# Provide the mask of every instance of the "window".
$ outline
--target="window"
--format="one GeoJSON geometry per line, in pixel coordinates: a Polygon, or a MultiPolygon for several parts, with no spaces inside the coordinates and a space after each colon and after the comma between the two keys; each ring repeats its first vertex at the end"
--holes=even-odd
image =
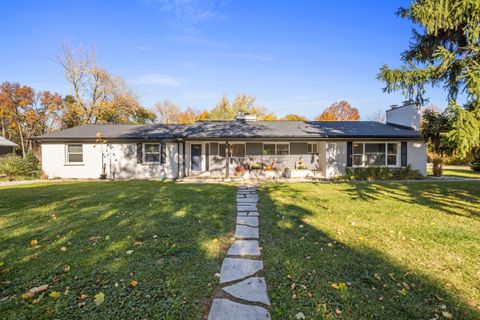
{"type": "Polygon", "coordinates": [[[68,145],[67,146],[67,163],[82,163],[83,161],[83,145],[79,144],[70,144],[68,145]]]}
{"type": "Polygon", "coordinates": [[[289,144],[277,144],[276,147],[276,155],[289,155],[289,144]]]}
{"type": "MultiPolygon", "coordinates": [[[[232,144],[229,144],[229,148],[228,153],[229,157],[245,157],[245,144],[243,143],[236,143],[232,144]]],[[[219,144],[218,155],[221,157],[226,157],[226,145],[224,144],[219,144]]]]}
{"type": "Polygon", "coordinates": [[[398,152],[399,150],[398,143],[353,143],[352,150],[352,160],[353,166],[398,166],[398,152]]]}
{"type": "Polygon", "coordinates": [[[219,144],[218,147],[219,147],[219,151],[218,153],[220,157],[226,157],[226,144],[219,144]]]}
{"type": "Polygon", "coordinates": [[[289,155],[289,145],[288,143],[278,144],[269,143],[265,143],[264,145],[263,143],[263,155],[289,155]]]}
{"type": "Polygon", "coordinates": [[[310,153],[318,153],[318,144],[314,143],[308,143],[307,148],[307,152],[310,153]]]}
{"type": "Polygon", "coordinates": [[[160,144],[156,143],[157,144],[149,143],[145,143],[144,146],[144,162],[147,163],[159,163],[160,161],[160,144]]]}
{"type": "Polygon", "coordinates": [[[275,144],[264,144],[263,147],[263,155],[275,155],[275,144]]]}

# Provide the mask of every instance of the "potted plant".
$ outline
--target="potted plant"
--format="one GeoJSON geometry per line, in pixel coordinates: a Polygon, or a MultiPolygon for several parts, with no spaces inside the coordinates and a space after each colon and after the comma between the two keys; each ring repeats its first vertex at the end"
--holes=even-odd
{"type": "Polygon", "coordinates": [[[110,167],[111,169],[112,161],[112,156],[114,156],[113,151],[113,147],[111,144],[107,144],[107,140],[106,139],[102,139],[102,134],[103,133],[99,132],[95,135],[97,136],[96,143],[93,147],[99,146],[101,151],[101,165],[102,171],[99,177],[100,180],[105,180],[107,179],[106,166],[107,165],[105,162],[106,158],[109,158],[110,163],[110,167]]]}
{"type": "Polygon", "coordinates": [[[291,177],[291,170],[287,167],[286,167],[283,172],[283,177],[287,179],[290,179],[291,177]]]}
{"type": "Polygon", "coordinates": [[[237,165],[235,168],[235,175],[238,177],[240,177],[244,175],[245,173],[245,168],[241,165],[237,165]]]}

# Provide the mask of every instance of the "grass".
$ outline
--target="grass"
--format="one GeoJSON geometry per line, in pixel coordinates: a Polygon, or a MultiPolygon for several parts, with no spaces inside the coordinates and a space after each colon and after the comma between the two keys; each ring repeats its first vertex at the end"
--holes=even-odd
{"type": "Polygon", "coordinates": [[[194,185],[147,181],[125,181],[121,182],[76,182],[20,185],[0,188],[0,313],[2,319],[154,319],[201,319],[208,311],[216,284],[215,274],[219,269],[234,227],[234,207],[235,187],[223,185],[194,185]],[[21,296],[30,289],[47,283],[49,289],[30,298],[21,296]],[[95,295],[101,292],[105,297],[104,304],[97,305],[93,302],[95,295]],[[50,296],[54,291],[61,295],[57,298],[50,296]]]}
{"type": "Polygon", "coordinates": [[[446,319],[480,319],[480,201],[480,181],[455,182],[316,184],[312,183],[282,184],[265,184],[260,189],[261,235],[266,278],[272,303],[272,319],[293,319],[301,312],[309,319],[446,319]]]}
{"type": "MultiPolygon", "coordinates": [[[[480,171],[474,171],[468,167],[466,165],[466,167],[462,169],[458,168],[445,168],[443,171],[443,175],[446,176],[456,177],[467,178],[476,178],[480,179],[480,171]]],[[[433,175],[432,167],[427,169],[427,174],[429,175],[433,175]]]]}

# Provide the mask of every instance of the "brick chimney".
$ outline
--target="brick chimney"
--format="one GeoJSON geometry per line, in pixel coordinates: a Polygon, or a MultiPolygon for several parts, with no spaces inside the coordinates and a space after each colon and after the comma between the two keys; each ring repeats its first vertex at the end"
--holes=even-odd
{"type": "Polygon", "coordinates": [[[241,122],[253,122],[257,120],[257,119],[256,115],[242,112],[238,112],[236,116],[235,115],[235,120],[241,122]]]}

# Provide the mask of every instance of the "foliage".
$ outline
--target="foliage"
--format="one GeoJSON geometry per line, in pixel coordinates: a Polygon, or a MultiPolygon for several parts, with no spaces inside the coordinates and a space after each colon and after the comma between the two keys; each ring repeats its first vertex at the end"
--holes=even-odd
{"type": "Polygon", "coordinates": [[[72,91],[73,101],[68,102],[73,105],[68,116],[65,118],[66,122],[62,127],[68,127],[73,122],[80,118],[82,123],[113,123],[117,124],[136,123],[145,123],[150,122],[154,119],[154,115],[140,105],[137,98],[126,85],[124,79],[111,75],[108,71],[97,64],[95,51],[86,51],[81,48],[72,48],[64,43],[62,55],[57,61],[64,69],[66,80],[70,83],[72,91]]]}
{"type": "Polygon", "coordinates": [[[412,170],[410,164],[406,167],[402,168],[374,167],[358,168],[345,168],[345,179],[351,181],[374,180],[394,180],[417,179],[422,179],[423,177],[421,173],[417,170],[412,170]]]}
{"type": "Polygon", "coordinates": [[[204,111],[198,115],[197,120],[233,120],[238,113],[243,113],[256,115],[258,120],[276,120],[276,116],[272,113],[268,113],[265,108],[257,105],[255,101],[256,97],[245,94],[241,94],[236,96],[232,103],[225,94],[220,100],[215,107],[208,111],[204,111]]]}
{"type": "Polygon", "coordinates": [[[371,121],[382,123],[386,123],[386,115],[384,111],[383,110],[379,110],[373,113],[368,116],[368,120],[371,121]]]}
{"type": "Polygon", "coordinates": [[[340,101],[334,103],[326,109],[318,116],[314,120],[321,121],[355,121],[360,120],[360,117],[358,109],[353,107],[346,101],[340,101]]]}
{"type": "Polygon", "coordinates": [[[402,53],[402,65],[398,69],[383,65],[377,77],[385,83],[384,92],[401,91],[409,99],[422,105],[429,101],[425,96],[426,92],[425,85],[442,86],[448,90],[449,108],[451,115],[449,132],[443,137],[455,146],[459,154],[465,155],[474,148],[480,146],[480,43],[479,39],[480,29],[480,2],[476,1],[454,0],[417,0],[412,2],[408,8],[399,8],[398,16],[411,20],[416,25],[420,26],[422,30],[413,29],[413,34],[409,49],[402,53]],[[467,102],[462,107],[458,105],[457,99],[459,94],[465,94],[467,102]]]}
{"type": "Polygon", "coordinates": [[[296,114],[288,114],[281,118],[281,120],[286,121],[304,121],[308,120],[304,116],[296,114]]]}
{"type": "Polygon", "coordinates": [[[36,178],[40,176],[40,168],[38,160],[32,152],[28,152],[26,157],[22,157],[12,154],[8,154],[0,157],[0,174],[4,174],[9,180],[15,180],[19,178],[36,178]]]}
{"type": "Polygon", "coordinates": [[[187,124],[195,122],[196,118],[200,115],[199,112],[189,107],[185,110],[181,111],[179,106],[172,102],[167,100],[155,103],[154,107],[154,111],[157,115],[157,119],[159,123],[166,124],[187,124]]]}
{"type": "Polygon", "coordinates": [[[43,134],[55,129],[55,125],[61,109],[61,97],[57,94],[50,93],[49,91],[42,91],[36,92],[33,88],[17,83],[4,82],[0,86],[0,123],[2,127],[2,134],[13,141],[19,143],[22,149],[22,155],[26,156],[27,151],[31,149],[31,145],[27,143],[27,139],[34,136],[43,134]]]}
{"type": "Polygon", "coordinates": [[[476,171],[480,171],[480,149],[479,149],[474,153],[472,161],[470,162],[470,166],[472,170],[476,171]]]}
{"type": "Polygon", "coordinates": [[[203,319],[210,305],[217,281],[215,275],[231,242],[229,233],[234,231],[235,190],[233,186],[214,184],[199,185],[148,181],[118,181],[114,182],[89,182],[47,183],[0,187],[0,265],[2,288],[0,311],[2,320],[17,319],[131,319],[135,318],[162,319],[203,319]],[[21,298],[31,288],[49,284],[45,291],[37,293],[33,298],[21,298]],[[55,299],[49,296],[53,292],[62,293],[55,299]]]}
{"type": "Polygon", "coordinates": [[[453,319],[479,319],[480,311],[477,307],[480,300],[478,288],[478,253],[480,249],[480,201],[480,181],[456,182],[418,182],[299,183],[276,183],[262,184],[259,188],[259,210],[261,218],[262,257],[268,270],[265,275],[272,307],[271,319],[295,319],[295,314],[303,313],[306,319],[446,319],[441,312],[449,312],[453,319]]]}

